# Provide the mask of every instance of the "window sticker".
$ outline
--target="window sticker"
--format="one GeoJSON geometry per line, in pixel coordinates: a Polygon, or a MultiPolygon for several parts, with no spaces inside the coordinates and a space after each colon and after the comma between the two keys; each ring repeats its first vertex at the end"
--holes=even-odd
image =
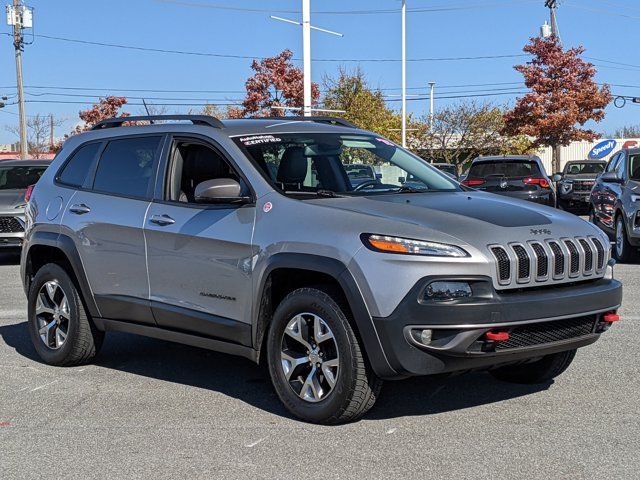
{"type": "Polygon", "coordinates": [[[282,139],[273,135],[254,135],[256,136],[242,137],[241,136],[240,140],[245,146],[249,146],[262,144],[273,143],[278,143],[282,141],[282,139]]]}

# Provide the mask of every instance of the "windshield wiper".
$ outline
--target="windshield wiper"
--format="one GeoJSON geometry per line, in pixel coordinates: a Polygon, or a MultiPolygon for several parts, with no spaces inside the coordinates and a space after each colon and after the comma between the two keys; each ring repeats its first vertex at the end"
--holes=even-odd
{"type": "Polygon", "coordinates": [[[318,197],[335,198],[341,198],[342,196],[331,190],[323,189],[318,189],[316,193],[318,197]]]}
{"type": "Polygon", "coordinates": [[[405,185],[403,185],[394,191],[396,192],[394,193],[422,193],[428,190],[428,189],[424,188],[426,189],[417,188],[405,185]]]}

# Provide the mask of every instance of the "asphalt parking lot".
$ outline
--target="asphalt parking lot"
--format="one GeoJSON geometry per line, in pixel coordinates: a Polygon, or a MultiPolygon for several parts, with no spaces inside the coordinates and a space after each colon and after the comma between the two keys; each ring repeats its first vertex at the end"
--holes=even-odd
{"type": "Polygon", "coordinates": [[[504,384],[483,373],[444,379],[419,378],[386,384],[377,405],[361,422],[337,427],[316,426],[296,421],[280,406],[264,370],[245,360],[177,344],[122,334],[108,334],[103,350],[93,365],[73,368],[50,367],[38,362],[26,329],[26,303],[19,280],[18,257],[0,255],[0,278],[3,292],[0,307],[0,479],[29,478],[353,478],[564,478],[640,478],[640,359],[637,352],[640,329],[640,265],[618,265],[615,275],[626,284],[621,322],[603,336],[598,343],[580,351],[574,363],[554,384],[534,387],[504,384]]]}

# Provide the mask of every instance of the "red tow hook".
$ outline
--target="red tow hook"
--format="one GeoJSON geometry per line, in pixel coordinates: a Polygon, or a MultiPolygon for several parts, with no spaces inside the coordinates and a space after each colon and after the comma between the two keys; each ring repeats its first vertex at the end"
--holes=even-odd
{"type": "Polygon", "coordinates": [[[616,322],[620,320],[620,315],[614,312],[609,312],[603,315],[603,321],[610,324],[616,322]]]}
{"type": "Polygon", "coordinates": [[[505,341],[509,340],[510,337],[508,332],[490,332],[492,331],[485,333],[485,336],[487,340],[500,342],[501,341],[505,341]]]}

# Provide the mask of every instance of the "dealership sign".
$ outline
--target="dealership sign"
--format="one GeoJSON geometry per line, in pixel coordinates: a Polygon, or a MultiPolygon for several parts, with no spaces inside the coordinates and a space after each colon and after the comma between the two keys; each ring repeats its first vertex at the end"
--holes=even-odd
{"type": "Polygon", "coordinates": [[[593,147],[589,153],[588,156],[589,159],[600,159],[606,156],[612,152],[615,148],[618,143],[614,140],[605,140],[600,142],[593,147]]]}

